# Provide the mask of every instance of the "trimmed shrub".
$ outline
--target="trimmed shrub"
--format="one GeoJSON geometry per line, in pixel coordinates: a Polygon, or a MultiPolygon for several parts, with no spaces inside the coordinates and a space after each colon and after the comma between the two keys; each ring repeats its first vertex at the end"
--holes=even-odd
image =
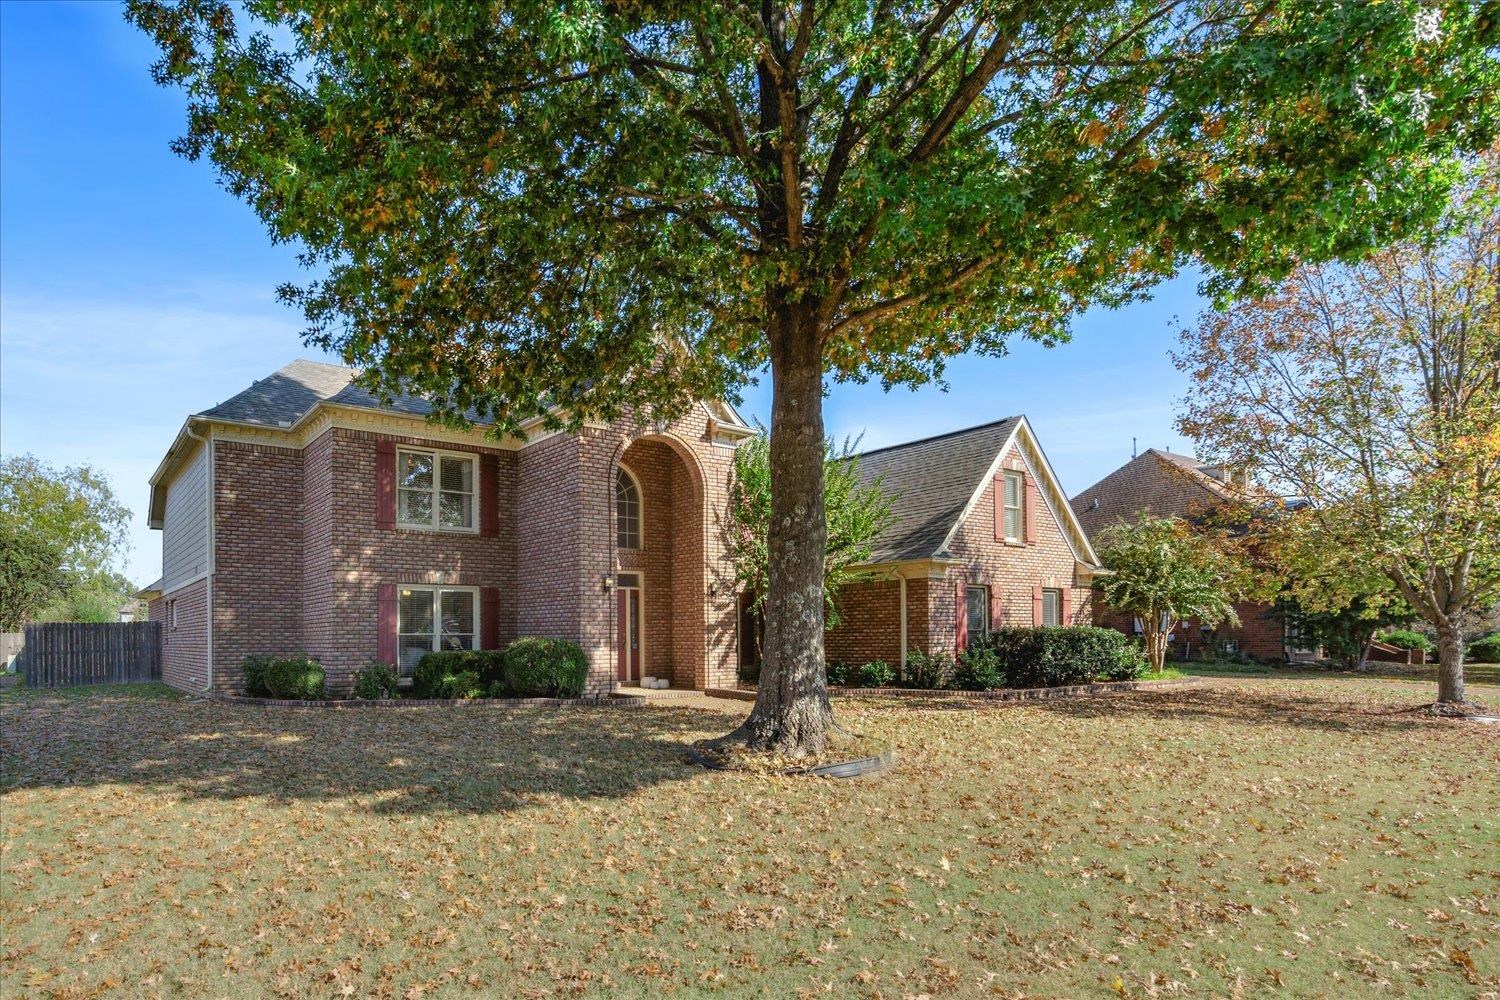
{"type": "Polygon", "coordinates": [[[1426,635],[1413,629],[1394,629],[1381,636],[1378,640],[1394,647],[1405,650],[1418,650],[1431,653],[1435,646],[1426,635]]]}
{"type": "Polygon", "coordinates": [[[1122,658],[1130,649],[1129,642],[1123,634],[1115,630],[1092,626],[1049,626],[1030,628],[1002,628],[992,632],[988,641],[998,657],[1006,688],[1029,688],[1067,686],[1089,683],[1099,677],[1126,670],[1122,658]]]}
{"type": "Polygon", "coordinates": [[[446,676],[439,685],[437,697],[445,699],[468,699],[481,697],[484,692],[479,673],[473,670],[463,670],[446,676]]]}
{"type": "Polygon", "coordinates": [[[479,676],[480,683],[486,693],[485,697],[511,697],[504,678],[504,650],[483,650],[475,654],[475,669],[479,676]],[[497,695],[494,691],[502,692],[497,695]]]}
{"type": "Polygon", "coordinates": [[[399,677],[397,669],[391,664],[372,661],[353,675],[352,695],[355,699],[366,700],[380,700],[396,697],[399,677]]]}
{"type": "Polygon", "coordinates": [[[521,638],[513,642],[506,650],[504,656],[504,680],[514,697],[542,697],[575,698],[582,694],[587,680],[587,660],[579,645],[568,640],[545,638],[521,638]]]}
{"type": "Polygon", "coordinates": [[[948,687],[952,682],[954,674],[954,661],[943,653],[929,654],[919,649],[913,649],[908,652],[907,661],[902,671],[902,682],[905,687],[924,689],[936,689],[948,687]]]}
{"type": "Polygon", "coordinates": [[[1121,644],[1116,661],[1098,673],[1098,679],[1106,681],[1125,681],[1138,680],[1149,671],[1150,665],[1140,645],[1131,639],[1121,644]]]}
{"type": "MultiPolygon", "coordinates": [[[[1003,686],[1004,678],[997,654],[987,644],[977,643],[960,653],[953,674],[953,685],[956,689],[975,691],[988,691],[1003,686]]],[[[908,664],[914,654],[908,653],[908,664]]]]}
{"type": "Polygon", "coordinates": [[[478,676],[478,654],[468,650],[434,651],[423,655],[413,670],[411,697],[419,699],[443,699],[457,697],[448,693],[452,688],[453,678],[462,673],[471,672],[478,676]]]}
{"type": "Polygon", "coordinates": [[[825,663],[825,674],[828,685],[835,686],[848,686],[853,670],[848,664],[835,660],[830,660],[825,663]]]}
{"type": "Polygon", "coordinates": [[[273,660],[264,670],[262,675],[267,698],[294,700],[316,700],[324,698],[326,693],[324,669],[320,663],[304,656],[296,658],[273,660]]]}
{"type": "Polygon", "coordinates": [[[865,664],[858,669],[858,684],[863,687],[878,687],[890,685],[895,676],[895,669],[885,661],[877,660],[865,664]]]}
{"type": "Polygon", "coordinates": [[[1469,661],[1477,663],[1500,663],[1500,633],[1494,633],[1469,643],[1467,654],[1469,661]]]}
{"type": "Polygon", "coordinates": [[[275,661],[273,657],[265,656],[247,656],[243,662],[243,675],[242,688],[245,695],[251,697],[269,697],[265,679],[267,671],[275,661]]]}

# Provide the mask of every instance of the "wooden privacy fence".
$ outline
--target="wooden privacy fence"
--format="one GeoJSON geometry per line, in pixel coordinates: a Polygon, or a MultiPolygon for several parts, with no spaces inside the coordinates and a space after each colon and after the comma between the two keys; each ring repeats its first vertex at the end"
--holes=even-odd
{"type": "Polygon", "coordinates": [[[159,622],[148,621],[121,623],[49,623],[26,625],[25,643],[16,667],[25,674],[27,687],[51,687],[160,681],[162,662],[159,622]]]}

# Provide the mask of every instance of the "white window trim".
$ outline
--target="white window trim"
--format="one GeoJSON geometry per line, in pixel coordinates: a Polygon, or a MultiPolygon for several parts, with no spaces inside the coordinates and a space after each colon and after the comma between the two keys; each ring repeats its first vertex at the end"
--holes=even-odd
{"type": "Polygon", "coordinates": [[[396,448],[396,508],[398,528],[409,530],[449,533],[478,534],[480,530],[482,496],[480,456],[472,452],[416,447],[398,446],[396,448]],[[406,488],[401,486],[400,475],[402,454],[414,454],[431,456],[433,461],[432,518],[427,522],[414,522],[401,519],[400,493],[406,488]],[[471,515],[472,525],[465,527],[450,527],[440,525],[441,461],[445,457],[468,461],[472,468],[471,515]]]}
{"type": "Polygon", "coordinates": [[[1013,535],[1006,531],[1004,541],[1011,543],[1020,542],[1025,530],[1025,482],[1024,473],[1018,470],[1002,470],[1003,477],[1001,501],[1002,507],[1002,527],[1006,520],[1005,514],[1013,509],[1017,512],[1015,520],[1017,533],[1013,535]],[[1006,502],[1004,495],[1006,491],[1004,487],[1013,481],[1016,485],[1016,503],[1013,507],[1006,502]]]}
{"type": "Polygon", "coordinates": [[[1043,607],[1042,622],[1043,626],[1047,626],[1046,601],[1048,595],[1053,595],[1056,621],[1052,624],[1058,626],[1066,625],[1063,614],[1062,601],[1062,590],[1058,588],[1043,588],[1043,607]]]}
{"type": "Polygon", "coordinates": [[[620,533],[619,504],[617,483],[614,499],[614,522],[616,547],[625,551],[638,552],[644,550],[644,521],[645,509],[644,492],[639,479],[624,463],[618,465],[618,472],[623,473],[633,484],[637,500],[636,505],[635,532],[638,543],[636,546],[619,546],[620,533]]]}
{"type": "Polygon", "coordinates": [[[441,651],[441,640],[444,633],[441,626],[441,594],[449,592],[462,592],[471,594],[473,598],[474,619],[473,648],[476,652],[482,648],[483,636],[483,611],[480,588],[471,586],[457,586],[430,584],[398,584],[396,589],[398,597],[397,624],[397,667],[400,672],[401,638],[406,635],[416,635],[420,633],[403,633],[401,629],[399,605],[399,599],[402,593],[407,591],[428,593],[436,595],[433,606],[434,616],[434,628],[432,640],[432,651],[436,652],[441,651]]]}

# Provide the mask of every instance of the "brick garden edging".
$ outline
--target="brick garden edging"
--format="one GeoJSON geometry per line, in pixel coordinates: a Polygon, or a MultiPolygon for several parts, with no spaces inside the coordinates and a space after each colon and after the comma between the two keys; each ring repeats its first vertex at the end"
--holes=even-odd
{"type": "MultiPolygon", "coordinates": [[[[927,698],[991,702],[1016,702],[1090,697],[1135,691],[1200,685],[1204,679],[1197,677],[1147,681],[1096,682],[1087,684],[1044,688],[1014,689],[998,689],[987,691],[965,691],[953,689],[924,689],[887,687],[865,688],[828,687],[829,697],[880,698],[900,699],[927,698]]],[[[755,701],[755,690],[711,688],[704,691],[705,696],[747,701],[755,701]]]]}
{"type": "Polygon", "coordinates": [[[292,708],[318,708],[323,709],[456,707],[465,706],[585,708],[643,708],[647,702],[646,697],[634,695],[610,695],[605,697],[557,698],[484,698],[462,699],[421,699],[399,698],[371,700],[359,699],[292,700],[228,695],[212,695],[209,699],[229,704],[292,708]]]}

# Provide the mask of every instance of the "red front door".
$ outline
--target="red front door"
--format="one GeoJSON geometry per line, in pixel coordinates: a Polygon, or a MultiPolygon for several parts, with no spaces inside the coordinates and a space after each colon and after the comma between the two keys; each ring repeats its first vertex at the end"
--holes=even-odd
{"type": "Polygon", "coordinates": [[[639,587],[618,587],[617,591],[618,637],[617,676],[620,682],[638,681],[641,677],[641,592],[639,587]]]}

